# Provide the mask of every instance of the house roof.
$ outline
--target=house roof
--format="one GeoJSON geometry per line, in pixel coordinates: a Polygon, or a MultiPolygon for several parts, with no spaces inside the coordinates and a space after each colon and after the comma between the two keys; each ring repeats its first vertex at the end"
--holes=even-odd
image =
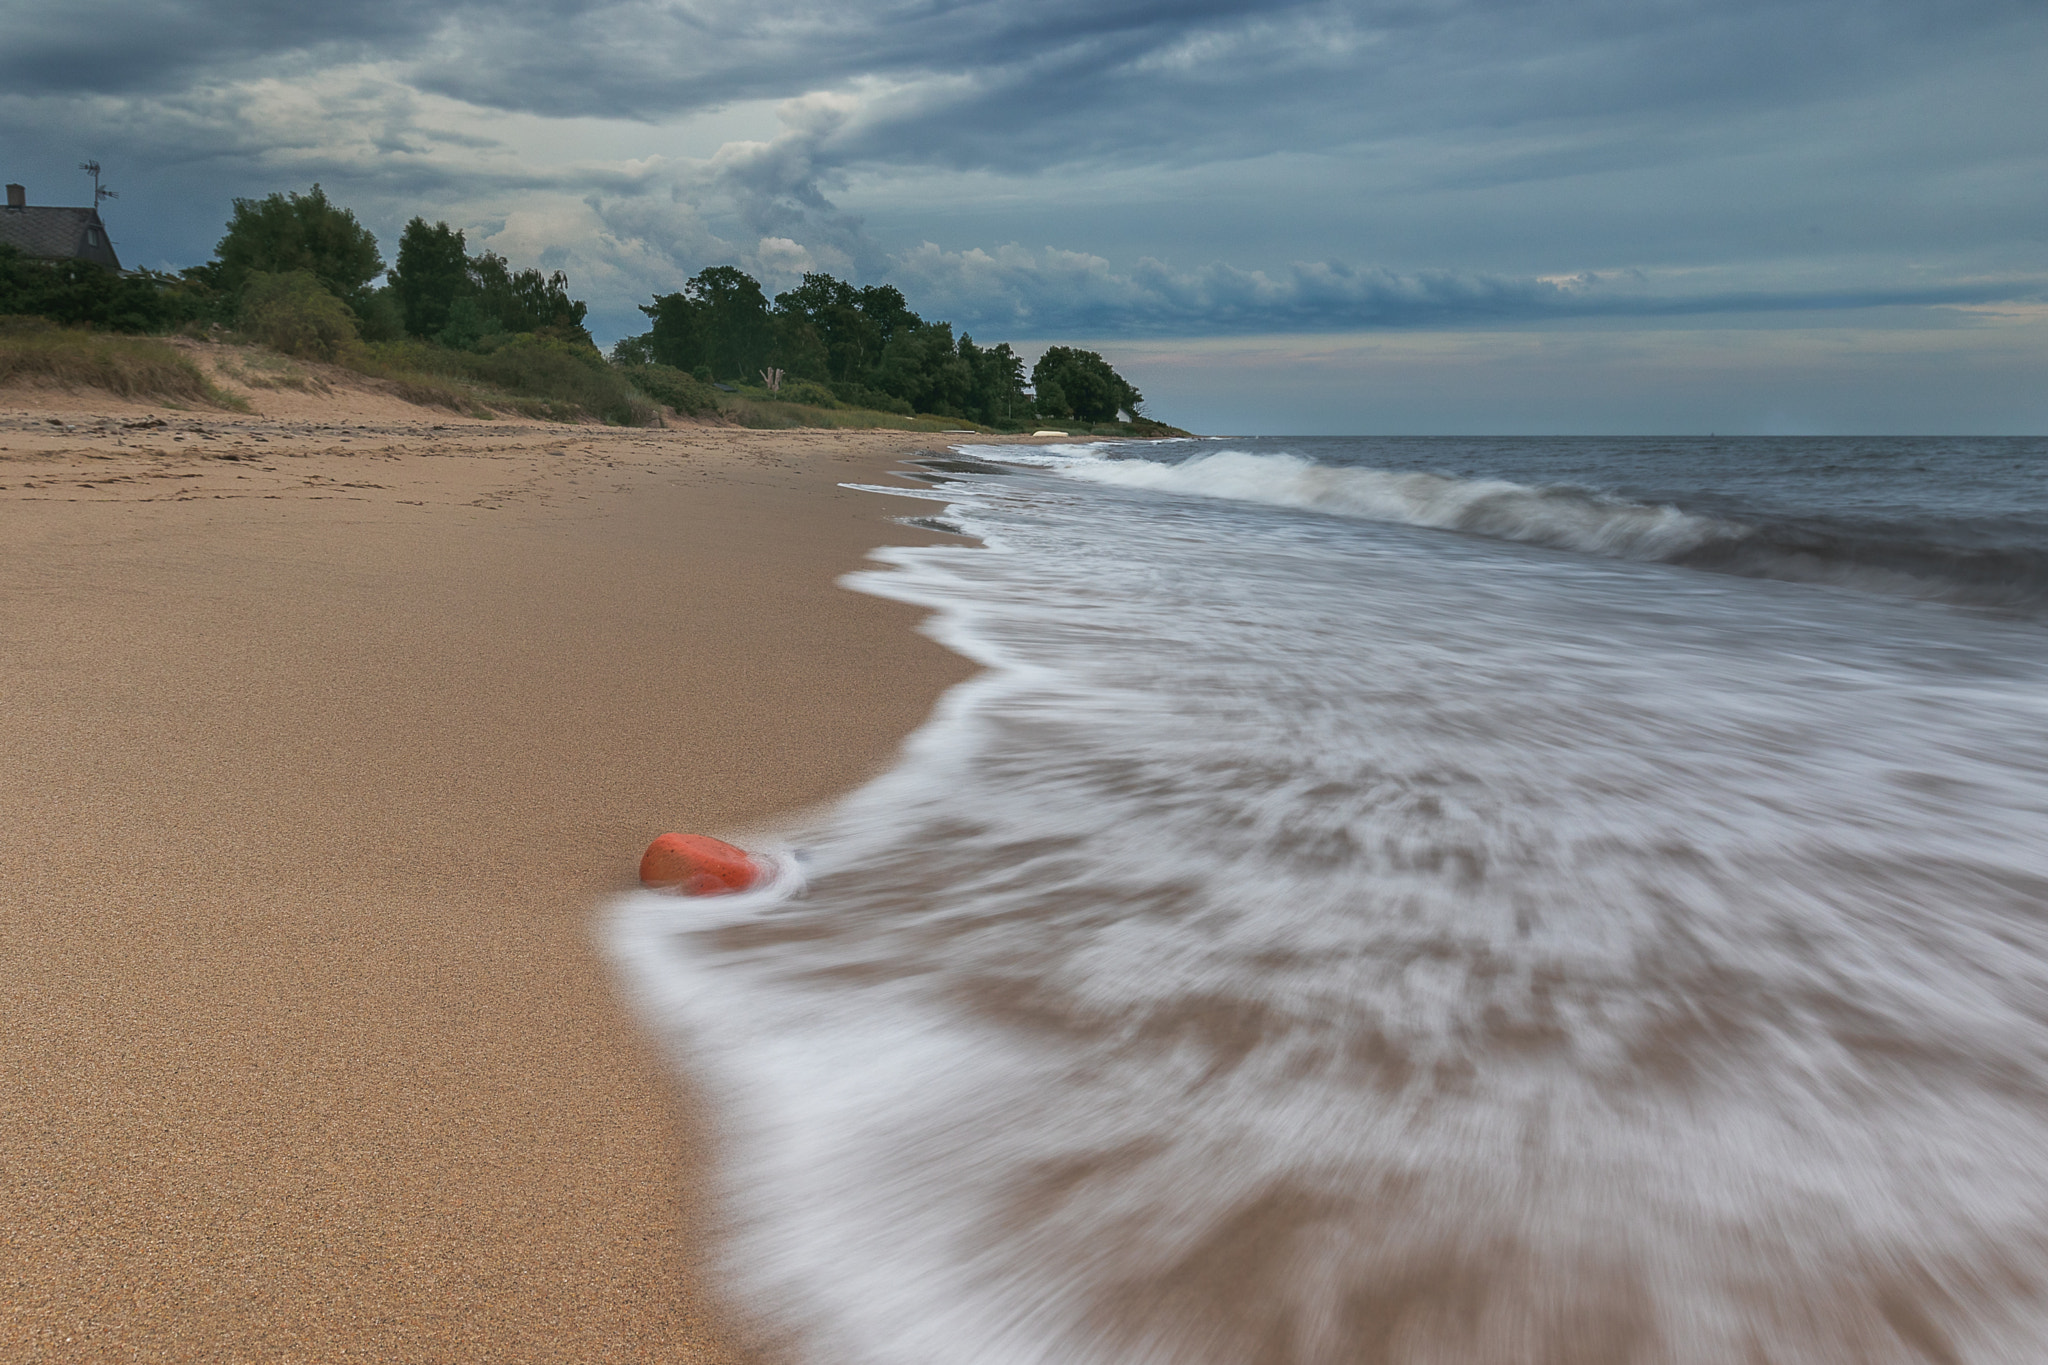
{"type": "Polygon", "coordinates": [[[0,208],[0,242],[15,247],[28,257],[48,260],[84,259],[118,271],[121,267],[104,226],[95,209],[60,207],[8,207],[0,208]]]}

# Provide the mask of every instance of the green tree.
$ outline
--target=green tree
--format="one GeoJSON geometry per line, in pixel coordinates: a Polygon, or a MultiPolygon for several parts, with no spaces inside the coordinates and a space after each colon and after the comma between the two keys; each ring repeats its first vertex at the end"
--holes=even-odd
{"type": "Polygon", "coordinates": [[[1024,391],[1024,364],[1007,342],[985,349],[976,345],[970,336],[962,335],[958,348],[959,356],[972,376],[969,396],[964,415],[987,425],[998,426],[1024,423],[1032,414],[1032,402],[1024,391]]]}
{"type": "Polygon", "coordinates": [[[496,330],[516,334],[536,334],[595,349],[583,324],[588,305],[569,297],[567,276],[559,271],[547,276],[537,269],[512,271],[506,258],[488,251],[468,261],[469,292],[482,315],[494,324],[496,330]]]}
{"type": "Polygon", "coordinates": [[[473,292],[464,292],[453,301],[449,310],[447,323],[433,338],[442,346],[461,351],[475,351],[487,348],[486,344],[506,336],[506,330],[500,321],[486,309],[481,300],[473,292]]]}
{"type": "Polygon", "coordinates": [[[610,355],[611,364],[630,367],[643,367],[656,363],[649,334],[621,338],[614,346],[610,355]]]}
{"type": "Polygon", "coordinates": [[[655,296],[650,305],[641,305],[640,310],[650,318],[651,329],[639,338],[649,362],[691,373],[702,367],[708,377],[709,367],[704,360],[706,350],[701,306],[684,292],[655,296]]]}
{"type": "Polygon", "coordinates": [[[307,193],[274,193],[261,200],[237,198],[233,202],[233,214],[214,252],[220,265],[219,282],[228,293],[238,296],[251,273],[287,274],[301,270],[313,276],[329,292],[355,307],[366,302],[369,283],[385,269],[374,236],[358,222],[352,212],[330,202],[317,182],[307,193]]]}
{"type": "Polygon", "coordinates": [[[973,387],[974,373],[957,351],[950,323],[943,322],[902,328],[888,343],[873,381],[875,388],[908,401],[915,411],[951,416],[965,416],[973,387]]]}
{"type": "Polygon", "coordinates": [[[404,227],[390,284],[402,313],[406,331],[413,336],[435,337],[449,326],[451,308],[469,289],[469,264],[463,232],[442,221],[429,226],[422,217],[415,217],[404,227]]]}
{"type": "MultiPolygon", "coordinates": [[[[1025,391],[1023,361],[1007,343],[984,348],[943,322],[928,323],[913,311],[901,291],[887,284],[858,288],[820,272],[811,272],[767,307],[757,281],[732,266],[702,270],[677,293],[659,296],[642,308],[654,324],[648,333],[619,342],[612,359],[622,365],[673,369],[700,377],[749,380],[765,365],[781,367],[791,383],[823,379],[837,400],[854,406],[967,418],[992,426],[1016,426],[1032,420],[1035,402],[1025,391]]],[[[1143,397],[1094,353],[1055,346],[1032,372],[1038,388],[1037,412],[1092,421],[1114,421],[1122,408],[1136,414],[1143,397]]]]}
{"type": "Polygon", "coordinates": [[[771,364],[777,332],[759,283],[734,266],[712,266],[692,277],[678,293],[657,297],[642,309],[653,322],[648,341],[656,362],[689,372],[706,365],[717,379],[754,378],[758,370],[771,364]]]}
{"type": "Polygon", "coordinates": [[[1143,401],[1142,395],[1110,367],[1098,353],[1058,346],[1048,348],[1031,371],[1038,413],[1042,416],[1091,422],[1115,422],[1123,409],[1136,416],[1143,401]]]}
{"type": "MultiPolygon", "coordinates": [[[[799,286],[776,297],[776,313],[792,343],[787,349],[809,351],[808,342],[813,340],[823,352],[824,378],[842,383],[863,381],[880,361],[888,336],[862,307],[863,292],[826,274],[814,272],[805,274],[799,286]]],[[[796,374],[809,374],[795,355],[785,358],[786,367],[796,374]]]]}
{"type": "Polygon", "coordinates": [[[893,286],[882,285],[862,288],[856,295],[861,313],[875,329],[882,349],[901,334],[923,327],[924,321],[909,308],[903,294],[893,286]]]}
{"type": "Polygon", "coordinates": [[[389,288],[404,315],[405,331],[459,350],[475,350],[499,336],[536,335],[595,350],[584,324],[588,305],[569,296],[567,276],[559,271],[549,275],[537,269],[513,270],[506,258],[488,250],[474,257],[467,254],[464,233],[442,221],[430,225],[417,216],[406,225],[389,288]]]}

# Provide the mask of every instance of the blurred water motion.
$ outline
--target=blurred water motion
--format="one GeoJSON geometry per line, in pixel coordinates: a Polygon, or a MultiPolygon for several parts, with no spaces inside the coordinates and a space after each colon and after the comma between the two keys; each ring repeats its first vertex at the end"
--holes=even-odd
{"type": "Polygon", "coordinates": [[[832,1362],[1895,1362],[2048,1360],[2048,843],[2048,633],[2028,619],[1278,506],[1073,478],[1073,470],[951,476],[957,517],[990,545],[892,551],[861,587],[935,607],[938,634],[992,670],[950,696],[898,765],[805,835],[808,885],[691,905],[636,897],[617,919],[619,953],[724,1108],[736,1284],[793,1355],[832,1362]]]}

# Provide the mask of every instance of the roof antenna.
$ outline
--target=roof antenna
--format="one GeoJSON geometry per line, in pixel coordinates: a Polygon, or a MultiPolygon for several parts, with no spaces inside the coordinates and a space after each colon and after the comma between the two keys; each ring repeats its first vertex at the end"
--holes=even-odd
{"type": "Polygon", "coordinates": [[[78,169],[87,172],[94,178],[94,201],[93,206],[96,211],[99,204],[108,200],[117,199],[118,195],[114,190],[102,186],[100,180],[102,169],[101,164],[95,159],[79,163],[78,169]]]}

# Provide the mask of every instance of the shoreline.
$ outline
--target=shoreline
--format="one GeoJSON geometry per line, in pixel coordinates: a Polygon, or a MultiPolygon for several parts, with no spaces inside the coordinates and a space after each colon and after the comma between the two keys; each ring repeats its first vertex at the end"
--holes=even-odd
{"type": "Polygon", "coordinates": [[[941,692],[974,667],[911,629],[922,612],[835,586],[870,548],[954,539],[891,521],[905,509],[838,484],[874,481],[934,440],[926,433],[620,429],[322,413],[248,418],[12,390],[1,399],[0,426],[5,716],[0,811],[13,833],[0,909],[1,1061],[11,1102],[0,1126],[0,1268],[15,1289],[0,1331],[24,1358],[744,1359],[698,1266],[710,1187],[701,1107],[630,1009],[595,939],[594,916],[655,833],[754,829],[836,798],[882,767],[941,692]]]}

